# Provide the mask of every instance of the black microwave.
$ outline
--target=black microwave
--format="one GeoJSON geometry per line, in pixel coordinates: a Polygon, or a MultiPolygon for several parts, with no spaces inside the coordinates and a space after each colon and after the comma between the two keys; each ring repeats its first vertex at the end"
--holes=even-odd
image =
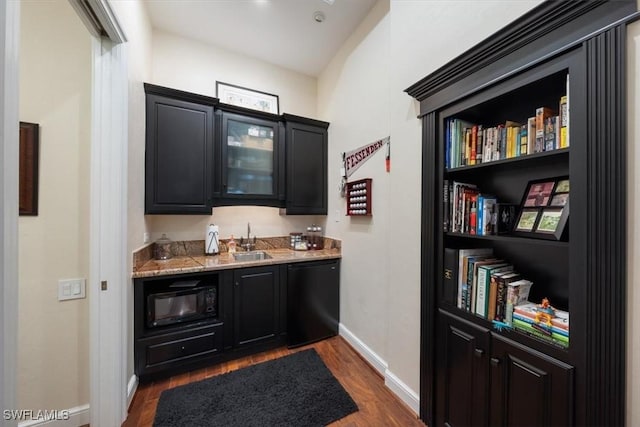
{"type": "Polygon", "coordinates": [[[216,318],[218,314],[218,293],[217,285],[202,285],[200,280],[190,280],[188,281],[176,281],[165,287],[161,287],[148,292],[146,298],[147,327],[151,328],[207,318],[216,318]]]}

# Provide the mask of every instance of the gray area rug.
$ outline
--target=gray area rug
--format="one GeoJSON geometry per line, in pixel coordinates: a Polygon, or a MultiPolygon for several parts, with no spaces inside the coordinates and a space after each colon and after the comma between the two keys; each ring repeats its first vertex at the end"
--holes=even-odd
{"type": "Polygon", "coordinates": [[[157,407],[154,423],[154,427],[185,426],[323,426],[359,410],[356,404],[327,368],[313,348],[304,351],[197,382],[162,391],[157,407]]]}

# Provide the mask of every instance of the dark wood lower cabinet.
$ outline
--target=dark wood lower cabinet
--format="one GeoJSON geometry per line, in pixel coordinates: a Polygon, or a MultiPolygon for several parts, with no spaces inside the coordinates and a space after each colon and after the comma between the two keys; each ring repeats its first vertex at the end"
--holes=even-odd
{"type": "Polygon", "coordinates": [[[301,346],[333,336],[337,335],[339,326],[339,287],[340,281],[339,272],[340,260],[333,260],[314,263],[300,263],[289,265],[287,271],[287,343],[289,347],[301,346]]]}
{"type": "Polygon", "coordinates": [[[317,262],[301,262],[292,265],[297,293],[292,294],[291,302],[287,294],[287,281],[289,266],[285,264],[233,269],[221,271],[134,279],[134,345],[135,372],[142,382],[214,363],[232,359],[284,345],[287,341],[287,308],[298,314],[291,326],[296,337],[306,340],[317,340],[336,334],[339,311],[339,259],[317,262]],[[149,308],[149,295],[183,288],[191,282],[217,288],[216,316],[158,326],[149,326],[147,318],[149,308]]]}
{"type": "Polygon", "coordinates": [[[165,333],[136,340],[136,372],[140,375],[148,376],[171,369],[188,367],[216,354],[222,351],[223,345],[223,327],[222,323],[214,324],[204,322],[193,327],[165,333]]]}
{"type": "Polygon", "coordinates": [[[573,378],[573,367],[555,359],[500,336],[496,335],[492,338],[490,363],[491,367],[490,417],[489,426],[567,426],[574,425],[573,378]]]}
{"type": "Polygon", "coordinates": [[[436,357],[436,425],[457,427],[468,426],[514,427],[519,426],[568,426],[574,424],[573,377],[573,367],[508,339],[470,322],[442,311],[438,314],[438,331],[436,357]]]}
{"type": "Polygon", "coordinates": [[[274,339],[280,334],[280,278],[278,266],[239,269],[234,272],[234,288],[233,292],[234,308],[234,348],[254,345],[274,339]]]}
{"type": "Polygon", "coordinates": [[[439,314],[438,345],[436,360],[437,367],[436,418],[436,425],[461,426],[486,426],[488,418],[488,402],[489,366],[488,362],[490,338],[490,332],[471,323],[451,316],[445,313],[439,314]]]}

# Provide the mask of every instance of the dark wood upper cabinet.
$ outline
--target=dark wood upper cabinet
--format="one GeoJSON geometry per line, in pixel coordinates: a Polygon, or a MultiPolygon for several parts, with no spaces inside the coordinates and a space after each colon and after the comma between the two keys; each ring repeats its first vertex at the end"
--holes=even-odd
{"type": "Polygon", "coordinates": [[[145,165],[145,214],[177,214],[181,213],[202,214],[210,214],[212,203],[212,179],[214,167],[214,101],[206,98],[145,84],[146,98],[146,142],[145,165]]]}
{"type": "Polygon", "coordinates": [[[287,114],[281,116],[220,103],[217,99],[149,84],[145,84],[146,100],[145,208],[145,214],[211,214],[213,206],[240,205],[287,207],[287,214],[327,214],[327,133],[328,123],[287,114]]]}
{"type": "Polygon", "coordinates": [[[329,123],[286,114],[285,113],[286,145],[286,214],[312,214],[327,215],[327,173],[328,151],[327,130],[329,123]]]}
{"type": "Polygon", "coordinates": [[[284,203],[284,145],[282,127],[278,116],[265,113],[247,111],[241,112],[224,105],[216,112],[220,125],[219,138],[216,145],[221,154],[219,185],[213,205],[260,205],[282,207],[284,203]]]}

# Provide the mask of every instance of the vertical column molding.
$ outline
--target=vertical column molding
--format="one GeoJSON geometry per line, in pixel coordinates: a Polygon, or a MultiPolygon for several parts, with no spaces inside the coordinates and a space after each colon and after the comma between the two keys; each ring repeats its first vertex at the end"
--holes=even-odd
{"type": "Polygon", "coordinates": [[[108,426],[120,426],[125,419],[127,411],[127,382],[126,371],[127,349],[127,326],[130,322],[127,310],[127,287],[132,285],[126,273],[127,179],[127,120],[128,114],[126,44],[116,44],[105,38],[93,40],[93,67],[94,84],[92,96],[93,112],[91,163],[90,264],[90,327],[91,425],[108,426]],[[101,281],[107,281],[107,290],[101,290],[101,281]]]}
{"type": "Polygon", "coordinates": [[[625,420],[626,294],[626,85],[626,38],[624,26],[617,26],[585,42],[587,57],[587,151],[588,165],[587,208],[587,282],[585,287],[587,305],[586,310],[587,333],[586,370],[586,394],[588,401],[585,407],[585,423],[592,425],[623,425],[625,420]]]}
{"type": "MultiPolygon", "coordinates": [[[[18,283],[18,159],[19,133],[18,129],[19,81],[19,55],[20,2],[4,1],[0,3],[0,159],[0,409],[17,409],[17,381],[16,377],[17,365],[18,283]]],[[[1,417],[0,425],[5,426],[16,425],[16,421],[5,420],[1,417]]]]}
{"type": "Polygon", "coordinates": [[[434,375],[435,351],[435,316],[437,304],[435,288],[436,276],[434,255],[438,253],[436,249],[436,219],[434,215],[433,203],[437,203],[438,199],[436,192],[437,188],[437,154],[436,150],[437,133],[436,112],[431,112],[423,117],[422,122],[423,135],[422,178],[422,221],[421,239],[422,243],[421,254],[421,321],[420,406],[420,418],[429,425],[433,424],[433,412],[435,379],[434,375]]]}

